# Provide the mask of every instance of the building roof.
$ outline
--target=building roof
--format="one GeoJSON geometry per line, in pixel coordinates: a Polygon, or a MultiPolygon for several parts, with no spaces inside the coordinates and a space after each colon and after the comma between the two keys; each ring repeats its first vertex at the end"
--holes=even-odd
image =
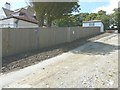
{"type": "Polygon", "coordinates": [[[22,8],[14,10],[14,11],[6,9],[7,8],[2,8],[5,13],[7,17],[7,18],[0,19],[3,20],[13,18],[14,18],[25,21],[37,24],[38,22],[34,16],[34,13],[29,11],[26,9],[25,10],[26,6],[25,8],[22,8]],[[15,15],[18,14],[20,15],[15,15]]]}
{"type": "Polygon", "coordinates": [[[7,17],[10,17],[13,12],[14,14],[14,11],[10,10],[7,9],[2,7],[2,8],[5,13],[7,17]]]}
{"type": "Polygon", "coordinates": [[[13,18],[21,20],[32,23],[37,24],[38,24],[38,21],[33,18],[29,18],[25,16],[12,16],[8,17],[0,20],[4,20],[8,19],[13,18]]]}

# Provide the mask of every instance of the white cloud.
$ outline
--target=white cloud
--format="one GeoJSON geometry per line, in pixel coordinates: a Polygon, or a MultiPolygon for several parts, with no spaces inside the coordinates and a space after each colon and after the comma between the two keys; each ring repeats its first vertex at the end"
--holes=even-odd
{"type": "Polygon", "coordinates": [[[97,8],[92,11],[92,13],[95,13],[101,10],[103,10],[107,12],[107,14],[113,13],[113,9],[116,8],[118,8],[118,3],[120,0],[109,0],[109,5],[105,6],[102,6],[97,8]]]}

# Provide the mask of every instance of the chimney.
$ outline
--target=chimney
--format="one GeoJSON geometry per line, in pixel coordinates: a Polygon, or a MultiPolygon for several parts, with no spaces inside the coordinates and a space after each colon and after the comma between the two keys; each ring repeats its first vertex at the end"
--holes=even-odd
{"type": "Polygon", "coordinates": [[[10,10],[11,5],[9,4],[11,3],[6,2],[5,4],[5,8],[9,10],[10,10]]]}

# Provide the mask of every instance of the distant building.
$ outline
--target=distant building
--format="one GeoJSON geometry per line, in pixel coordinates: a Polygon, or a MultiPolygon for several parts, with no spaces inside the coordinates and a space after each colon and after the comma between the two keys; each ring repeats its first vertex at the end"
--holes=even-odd
{"type": "Polygon", "coordinates": [[[104,32],[104,26],[101,20],[92,20],[90,21],[83,21],[83,27],[100,27],[101,28],[101,32],[104,32]]]}
{"type": "Polygon", "coordinates": [[[36,20],[34,10],[29,6],[22,8],[14,10],[11,10],[11,6],[9,2],[8,4],[6,1],[5,6],[6,7],[2,7],[2,9],[0,11],[0,28],[9,28],[7,27],[12,28],[33,28],[38,27],[38,21],[36,20]]]}

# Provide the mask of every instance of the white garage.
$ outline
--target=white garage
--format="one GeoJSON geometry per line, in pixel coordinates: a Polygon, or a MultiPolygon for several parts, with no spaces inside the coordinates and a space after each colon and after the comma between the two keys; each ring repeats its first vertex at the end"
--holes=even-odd
{"type": "Polygon", "coordinates": [[[100,20],[93,20],[89,21],[83,21],[83,27],[100,27],[101,28],[101,32],[104,32],[104,25],[102,21],[100,20]]]}

